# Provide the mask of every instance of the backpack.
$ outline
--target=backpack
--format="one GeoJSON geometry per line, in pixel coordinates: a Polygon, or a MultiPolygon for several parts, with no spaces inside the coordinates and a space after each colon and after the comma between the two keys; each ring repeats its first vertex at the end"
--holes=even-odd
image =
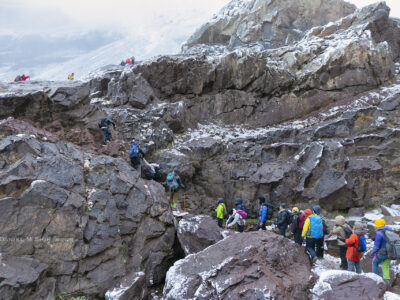
{"type": "Polygon", "coordinates": [[[138,157],[139,155],[139,146],[138,144],[134,144],[134,143],[130,145],[130,158],[134,157],[138,157]]]}
{"type": "Polygon", "coordinates": [[[166,182],[168,186],[171,190],[176,190],[178,187],[179,186],[175,176],[175,174],[174,172],[170,172],[170,174],[169,172],[166,178],[166,182]]]}
{"type": "Polygon", "coordinates": [[[293,217],[291,213],[287,210],[286,213],[286,220],[287,224],[291,224],[292,222],[292,217],[293,217]]]}
{"type": "Polygon", "coordinates": [[[242,204],[242,212],[243,210],[246,214],[246,218],[247,217],[248,211],[248,209],[246,205],[242,204]]]}
{"type": "Polygon", "coordinates": [[[383,235],[386,242],[386,250],[388,258],[392,260],[400,259],[400,237],[395,233],[394,232],[385,230],[383,235]]]}
{"type": "Polygon", "coordinates": [[[246,219],[247,218],[247,214],[246,211],[238,209],[237,208],[236,213],[237,213],[241,216],[242,216],[243,219],[246,219]]]}
{"type": "Polygon", "coordinates": [[[366,240],[364,236],[361,236],[357,235],[357,236],[359,240],[359,244],[356,250],[356,251],[360,253],[365,252],[367,247],[366,246],[366,240]]]}
{"type": "Polygon", "coordinates": [[[352,233],[352,231],[349,227],[345,226],[341,226],[340,224],[340,227],[344,230],[345,234],[345,238],[347,239],[350,238],[350,237],[352,233]]]}
{"type": "Polygon", "coordinates": [[[299,229],[303,229],[306,218],[304,213],[300,213],[299,215],[298,213],[298,227],[299,229]]]}
{"type": "Polygon", "coordinates": [[[310,233],[311,237],[318,239],[323,237],[323,228],[322,219],[318,216],[313,215],[309,217],[310,221],[310,228],[311,226],[310,233]]]}
{"type": "Polygon", "coordinates": [[[98,124],[99,128],[106,127],[107,127],[106,120],[107,119],[103,119],[99,120],[98,124]]]}
{"type": "Polygon", "coordinates": [[[268,220],[272,219],[274,212],[274,208],[271,204],[267,203],[266,202],[267,210],[266,220],[268,220]]]}

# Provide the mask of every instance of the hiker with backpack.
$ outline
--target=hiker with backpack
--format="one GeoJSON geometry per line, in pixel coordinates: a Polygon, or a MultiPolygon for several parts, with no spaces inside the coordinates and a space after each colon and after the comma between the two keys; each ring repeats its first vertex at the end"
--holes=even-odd
{"type": "Polygon", "coordinates": [[[324,253],[324,239],[325,235],[329,234],[328,226],[327,225],[324,219],[321,215],[321,209],[319,205],[315,205],[312,209],[313,212],[320,217],[323,225],[323,236],[319,238],[316,238],[316,254],[317,258],[322,259],[323,259],[324,253]]]}
{"type": "Polygon", "coordinates": [[[390,274],[389,270],[390,264],[390,259],[388,255],[387,242],[388,237],[387,236],[387,232],[390,231],[390,227],[386,226],[385,219],[377,219],[375,221],[376,235],[373,248],[370,254],[374,257],[372,262],[373,268],[373,272],[379,276],[379,264],[383,263],[382,264],[383,278],[386,280],[390,280],[390,274]]]}
{"type": "Polygon", "coordinates": [[[258,197],[258,198],[260,206],[259,213],[258,221],[255,231],[257,231],[261,229],[264,230],[266,230],[266,222],[267,218],[268,208],[265,204],[265,198],[261,196],[258,197]]]}
{"type": "Polygon", "coordinates": [[[223,221],[224,215],[226,212],[226,207],[224,203],[224,199],[222,198],[218,198],[218,205],[215,211],[217,215],[217,219],[218,225],[220,228],[223,228],[223,221]]]}
{"type": "Polygon", "coordinates": [[[285,237],[287,228],[291,222],[291,213],[287,210],[286,209],[286,205],[285,203],[281,203],[280,208],[276,222],[274,224],[279,228],[280,234],[281,235],[285,237]]]}
{"type": "Polygon", "coordinates": [[[337,243],[339,247],[340,253],[341,262],[340,267],[343,271],[348,269],[348,265],[346,256],[347,246],[345,242],[346,239],[350,238],[351,234],[353,233],[351,228],[347,223],[346,225],[345,218],[340,215],[335,217],[335,225],[333,229],[332,230],[332,234],[335,234],[337,237],[337,243]]]}
{"type": "Polygon", "coordinates": [[[180,178],[178,174],[178,170],[176,169],[171,172],[167,174],[166,181],[164,184],[168,186],[169,192],[169,196],[170,204],[173,210],[176,210],[177,208],[178,196],[178,192],[180,188],[185,188],[185,187],[182,183],[180,178]]]}
{"type": "Polygon", "coordinates": [[[72,73],[68,75],[68,80],[74,80],[74,73],[72,73]]]}
{"type": "Polygon", "coordinates": [[[344,241],[348,247],[346,252],[346,256],[348,265],[348,271],[355,272],[359,274],[362,273],[361,265],[360,261],[362,256],[362,253],[366,251],[366,240],[364,236],[365,235],[364,224],[360,222],[356,222],[353,228],[353,232],[349,238],[344,241]]]}
{"type": "Polygon", "coordinates": [[[300,212],[298,208],[297,207],[293,207],[292,212],[293,218],[292,216],[291,230],[293,234],[294,240],[294,242],[300,245],[302,245],[303,241],[303,239],[301,235],[304,224],[306,218],[304,213],[300,212]]]}
{"type": "Polygon", "coordinates": [[[143,151],[140,148],[138,143],[132,143],[130,146],[130,153],[129,155],[131,164],[141,175],[141,160],[145,155],[143,151]]]}
{"type": "Polygon", "coordinates": [[[304,224],[302,232],[302,237],[306,239],[306,249],[310,256],[313,264],[317,261],[316,248],[316,244],[318,239],[323,238],[324,233],[323,232],[323,226],[321,217],[316,214],[316,213],[311,211],[310,209],[306,209],[304,212],[307,217],[304,224]]]}
{"type": "Polygon", "coordinates": [[[238,232],[242,232],[244,231],[245,219],[247,218],[247,214],[244,210],[238,209],[230,209],[229,212],[229,217],[226,224],[226,228],[230,228],[234,226],[236,223],[236,229],[238,232]]]}
{"type": "Polygon", "coordinates": [[[115,131],[116,126],[114,122],[113,121],[111,116],[107,116],[107,117],[100,120],[99,120],[98,124],[99,128],[103,131],[103,134],[102,145],[106,145],[107,141],[111,141],[111,134],[109,130],[109,126],[112,124],[115,131]]]}

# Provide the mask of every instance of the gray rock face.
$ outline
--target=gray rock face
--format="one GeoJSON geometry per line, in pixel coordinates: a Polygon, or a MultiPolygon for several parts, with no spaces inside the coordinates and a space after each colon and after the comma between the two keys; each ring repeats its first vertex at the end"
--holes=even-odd
{"type": "MultiPolygon", "coordinates": [[[[81,152],[71,144],[40,142],[34,137],[22,136],[10,136],[1,140],[0,155],[8,157],[0,175],[0,207],[3,213],[0,223],[1,238],[0,245],[0,252],[23,256],[28,255],[41,262],[40,266],[48,266],[48,276],[57,280],[57,291],[103,297],[106,290],[110,288],[129,272],[145,270],[144,285],[149,286],[160,284],[174,256],[175,231],[173,219],[163,187],[153,181],[143,181],[126,161],[105,156],[94,156],[81,152]]],[[[16,281],[21,276],[23,281],[27,281],[24,276],[28,276],[33,272],[8,273],[16,281]]],[[[36,272],[35,278],[42,272],[36,272]]]]}
{"type": "Polygon", "coordinates": [[[106,300],[121,300],[142,299],[147,299],[148,295],[147,287],[145,278],[147,278],[143,272],[136,272],[128,275],[124,277],[122,281],[114,288],[106,292],[105,296],[106,300]]]}
{"type": "Polygon", "coordinates": [[[235,234],[211,246],[204,250],[176,262],[167,273],[164,295],[165,299],[269,299],[273,298],[286,299],[306,299],[308,295],[307,289],[311,275],[309,258],[301,247],[280,236],[270,232],[252,232],[244,234],[235,234]]]}
{"type": "Polygon", "coordinates": [[[258,43],[267,48],[275,48],[285,46],[297,41],[303,37],[306,31],[313,27],[320,26],[338,19],[354,12],[355,6],[349,3],[339,0],[334,0],[324,1],[320,0],[306,1],[280,1],[276,0],[266,1],[259,1],[255,0],[247,1],[243,1],[233,0],[216,15],[212,20],[205,24],[192,35],[186,43],[186,48],[200,44],[215,45],[223,45],[231,48],[258,43]]]}
{"type": "Polygon", "coordinates": [[[217,242],[224,238],[223,231],[217,224],[216,220],[209,216],[203,215],[186,215],[179,221],[177,229],[177,235],[181,245],[186,255],[196,253],[217,242]]]}

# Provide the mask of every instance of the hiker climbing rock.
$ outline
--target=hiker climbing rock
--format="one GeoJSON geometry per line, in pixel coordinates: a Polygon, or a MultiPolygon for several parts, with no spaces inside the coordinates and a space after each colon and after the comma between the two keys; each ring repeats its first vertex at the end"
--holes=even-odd
{"type": "Polygon", "coordinates": [[[306,237],[306,249],[309,254],[311,259],[314,264],[317,259],[316,252],[315,247],[316,249],[316,240],[323,237],[323,226],[321,218],[317,214],[313,213],[310,209],[306,209],[304,212],[307,218],[304,224],[302,234],[302,238],[306,237]]]}
{"type": "Polygon", "coordinates": [[[256,227],[255,230],[256,231],[260,230],[258,229],[266,230],[266,224],[268,208],[267,207],[265,204],[265,198],[261,196],[259,197],[258,198],[260,207],[259,212],[258,222],[256,227]]]}
{"type": "Polygon", "coordinates": [[[387,237],[386,236],[387,231],[390,231],[390,227],[386,226],[386,223],[384,219],[377,219],[375,221],[376,235],[373,248],[370,253],[373,258],[372,267],[373,265],[373,272],[379,276],[379,264],[383,263],[382,264],[382,268],[383,278],[386,280],[390,280],[390,274],[389,270],[390,264],[390,259],[389,259],[386,247],[387,242],[386,241],[387,237]]]}
{"type": "Polygon", "coordinates": [[[162,178],[162,176],[159,164],[153,163],[150,160],[149,164],[143,157],[143,161],[144,163],[143,165],[145,177],[146,179],[151,180],[160,181],[162,178]]]}
{"type": "Polygon", "coordinates": [[[291,222],[291,215],[289,211],[287,210],[286,209],[286,204],[284,203],[283,202],[280,206],[280,208],[276,222],[274,223],[279,229],[281,235],[285,237],[287,228],[291,222]]]}
{"type": "Polygon", "coordinates": [[[346,255],[347,245],[346,247],[345,240],[351,237],[352,231],[351,227],[347,224],[346,225],[345,218],[340,215],[335,217],[335,225],[333,229],[332,230],[332,234],[335,234],[337,237],[337,243],[339,247],[340,252],[340,256],[341,262],[340,267],[343,271],[348,269],[348,265],[346,255]]]}
{"type": "Polygon", "coordinates": [[[224,199],[222,198],[218,198],[218,205],[216,209],[215,208],[216,215],[217,213],[217,218],[218,226],[222,228],[223,226],[223,221],[224,215],[226,212],[226,208],[224,203],[224,199]]]}
{"type": "Polygon", "coordinates": [[[300,245],[302,245],[303,241],[303,239],[301,235],[304,224],[306,218],[304,213],[300,212],[298,208],[293,206],[292,213],[293,218],[292,216],[291,230],[293,234],[294,242],[300,245]]]}
{"type": "Polygon", "coordinates": [[[74,80],[74,73],[72,73],[68,75],[68,80],[74,80]]]}
{"type": "Polygon", "coordinates": [[[14,80],[14,82],[20,82],[25,81],[31,77],[29,76],[25,76],[24,74],[20,76],[20,74],[19,76],[18,74],[14,80]]]}
{"type": "Polygon", "coordinates": [[[140,148],[138,143],[132,143],[130,146],[130,151],[129,155],[131,164],[140,174],[141,172],[141,159],[145,156],[143,151],[140,148]]]}
{"type": "Polygon", "coordinates": [[[244,210],[238,209],[230,209],[229,212],[229,217],[226,224],[226,228],[230,228],[236,225],[236,229],[238,232],[242,232],[244,231],[245,219],[247,218],[247,214],[244,210]]]}
{"type": "Polygon", "coordinates": [[[185,188],[185,187],[182,183],[180,178],[178,174],[178,170],[176,168],[175,170],[167,174],[166,181],[164,184],[168,186],[169,192],[169,196],[170,204],[173,210],[176,210],[177,206],[178,198],[178,192],[180,188],[185,188]]]}
{"type": "Polygon", "coordinates": [[[359,222],[356,222],[353,228],[353,232],[349,238],[344,241],[348,247],[346,252],[346,256],[348,264],[348,271],[355,272],[361,275],[362,271],[361,264],[360,262],[363,252],[366,251],[366,241],[364,236],[365,232],[363,223],[359,222]]]}
{"type": "Polygon", "coordinates": [[[98,123],[99,128],[103,131],[103,135],[102,144],[105,145],[106,145],[107,141],[110,141],[111,139],[111,134],[109,130],[109,127],[112,123],[114,129],[114,131],[116,127],[114,122],[113,121],[111,116],[107,116],[106,118],[101,119],[98,123]]]}

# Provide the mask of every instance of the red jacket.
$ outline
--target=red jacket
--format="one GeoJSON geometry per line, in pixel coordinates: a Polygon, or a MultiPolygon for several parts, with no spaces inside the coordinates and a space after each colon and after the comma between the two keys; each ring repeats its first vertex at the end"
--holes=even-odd
{"type": "Polygon", "coordinates": [[[21,80],[24,81],[30,78],[30,76],[25,76],[21,77],[21,80]]]}
{"type": "Polygon", "coordinates": [[[357,235],[353,233],[349,238],[345,240],[345,242],[348,246],[346,254],[346,258],[349,260],[356,262],[359,262],[361,259],[362,253],[357,252],[357,250],[356,250],[359,244],[359,239],[357,235]]]}
{"type": "Polygon", "coordinates": [[[128,58],[125,63],[127,64],[131,64],[131,60],[128,58]]]}

